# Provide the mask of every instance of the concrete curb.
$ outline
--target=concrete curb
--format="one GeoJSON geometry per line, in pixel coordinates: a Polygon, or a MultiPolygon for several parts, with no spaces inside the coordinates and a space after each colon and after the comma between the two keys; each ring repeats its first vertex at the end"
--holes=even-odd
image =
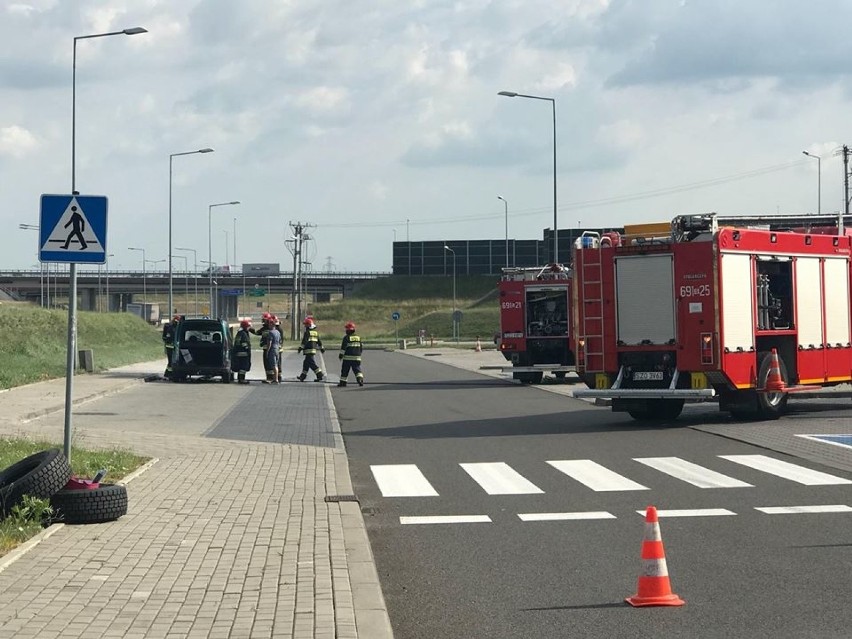
{"type": "Polygon", "coordinates": [[[58,523],[50,526],[11,551],[0,559],[0,573],[31,550],[40,543],[59,531],[66,524],[58,523]]]}
{"type": "Polygon", "coordinates": [[[159,461],[159,458],[153,458],[117,482],[116,483],[120,484],[125,485],[134,479],[141,475],[148,470],[159,461]]]}
{"type": "MultiPolygon", "coordinates": [[[[357,636],[370,639],[393,639],[393,632],[364,521],[358,502],[339,502],[339,506],[343,530],[349,577],[355,615],[357,636]]],[[[330,417],[336,441],[340,441],[340,447],[334,451],[335,479],[341,494],[353,494],[347,456],[337,415],[332,399],[330,385],[325,387],[330,408],[330,417]]]]}
{"type": "MultiPolygon", "coordinates": [[[[160,375],[146,375],[146,376],[130,380],[126,383],[108,390],[98,391],[82,397],[72,400],[72,406],[78,406],[105,397],[122,392],[139,384],[148,382],[158,378],[160,375]]],[[[21,418],[20,423],[25,424],[45,416],[51,414],[63,411],[65,408],[64,402],[62,405],[56,405],[26,414],[21,418]]]]}

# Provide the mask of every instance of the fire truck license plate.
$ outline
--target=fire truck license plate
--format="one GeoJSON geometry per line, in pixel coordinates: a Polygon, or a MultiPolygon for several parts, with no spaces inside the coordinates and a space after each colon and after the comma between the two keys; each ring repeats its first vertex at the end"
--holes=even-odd
{"type": "Polygon", "coordinates": [[[649,372],[635,372],[633,375],[633,381],[663,381],[663,371],[651,371],[649,372]]]}

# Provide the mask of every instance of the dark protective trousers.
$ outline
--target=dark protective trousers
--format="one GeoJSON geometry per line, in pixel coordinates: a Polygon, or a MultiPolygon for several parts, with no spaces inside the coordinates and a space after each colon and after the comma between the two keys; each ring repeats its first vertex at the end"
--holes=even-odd
{"type": "Polygon", "coordinates": [[[322,372],[315,360],[315,354],[304,354],[303,366],[302,371],[303,375],[307,374],[308,370],[312,370],[316,375],[322,372]]]}
{"type": "Polygon", "coordinates": [[[348,378],[350,371],[355,373],[356,380],[364,377],[361,370],[361,361],[343,360],[341,370],[341,374],[340,376],[342,380],[346,380],[348,378]]]}

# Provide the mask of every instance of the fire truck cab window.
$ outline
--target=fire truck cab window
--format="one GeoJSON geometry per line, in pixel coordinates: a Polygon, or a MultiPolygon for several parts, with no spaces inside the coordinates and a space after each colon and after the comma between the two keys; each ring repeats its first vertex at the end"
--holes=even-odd
{"type": "Polygon", "coordinates": [[[792,301],[793,290],[792,283],[792,261],[788,259],[782,261],[758,259],[757,263],[756,276],[757,310],[758,330],[787,330],[793,328],[792,310],[793,306],[792,301]]]}

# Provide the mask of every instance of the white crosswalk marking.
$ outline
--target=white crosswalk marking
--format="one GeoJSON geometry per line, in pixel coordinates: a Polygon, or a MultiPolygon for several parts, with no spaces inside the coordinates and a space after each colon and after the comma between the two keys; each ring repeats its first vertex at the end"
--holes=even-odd
{"type": "Polygon", "coordinates": [[[486,515],[463,515],[461,516],[400,516],[400,524],[405,525],[424,524],[422,525],[435,524],[475,523],[491,523],[492,520],[486,515]]]}
{"type": "Polygon", "coordinates": [[[852,508],[846,505],[814,505],[812,506],[769,507],[755,507],[755,509],[766,514],[801,514],[824,513],[845,513],[852,512],[852,508]]]}
{"type": "Polygon", "coordinates": [[[598,492],[648,490],[648,488],[608,469],[590,460],[555,460],[546,462],[563,473],[569,476],[593,490],[598,492]]]}
{"type": "Polygon", "coordinates": [[[565,512],[543,513],[519,513],[518,516],[522,521],[554,521],[577,520],[587,520],[616,519],[615,515],[605,511],[590,511],[586,512],[565,512]]]}
{"type": "MultiPolygon", "coordinates": [[[[712,516],[732,516],[737,514],[725,508],[712,508],[710,509],[683,509],[657,510],[657,516],[661,518],[666,517],[689,517],[712,516]]],[[[641,515],[646,515],[646,510],[637,510],[636,512],[641,515]]]]}
{"type": "Polygon", "coordinates": [[[805,485],[842,485],[852,483],[852,481],[825,473],[813,470],[787,462],[761,455],[720,455],[721,458],[770,474],[805,485]]]}
{"type": "Polygon", "coordinates": [[[675,478],[686,482],[701,488],[722,488],[751,487],[752,485],[676,457],[657,457],[655,458],[634,458],[635,461],[656,469],[675,478]]]}
{"type": "Polygon", "coordinates": [[[400,464],[398,465],[371,465],[370,467],[379,489],[384,497],[404,497],[437,496],[439,495],[415,464],[400,464]]]}
{"type": "Polygon", "coordinates": [[[503,462],[494,463],[461,463],[460,466],[490,495],[525,494],[536,494],[543,493],[543,491],[503,462]]]}

